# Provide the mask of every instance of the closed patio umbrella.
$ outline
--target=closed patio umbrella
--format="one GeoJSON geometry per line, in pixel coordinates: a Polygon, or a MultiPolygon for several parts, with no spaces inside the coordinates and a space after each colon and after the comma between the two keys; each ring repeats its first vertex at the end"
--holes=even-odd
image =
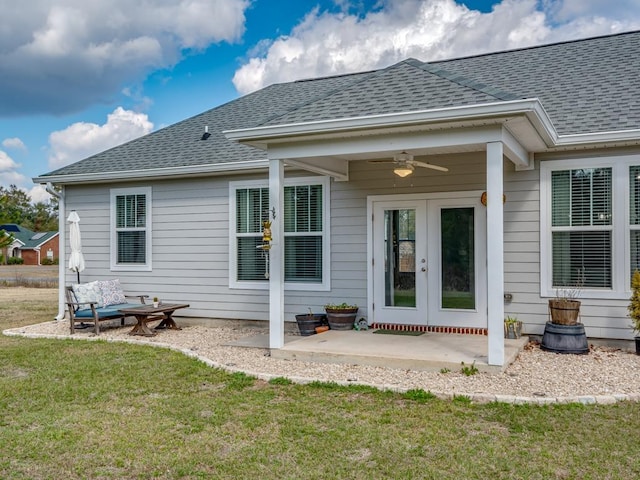
{"type": "Polygon", "coordinates": [[[71,211],[67,219],[70,224],[70,239],[71,253],[69,259],[69,270],[77,272],[77,280],[80,284],[80,272],[84,270],[85,266],[84,258],[82,252],[80,228],[79,226],[80,218],[76,211],[71,211]]]}

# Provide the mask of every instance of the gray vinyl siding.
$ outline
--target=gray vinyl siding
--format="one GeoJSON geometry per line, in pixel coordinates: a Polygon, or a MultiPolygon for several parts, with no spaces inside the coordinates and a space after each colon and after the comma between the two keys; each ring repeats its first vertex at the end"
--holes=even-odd
{"type": "MultiPolygon", "coordinates": [[[[548,297],[541,297],[540,290],[540,199],[540,160],[537,159],[534,171],[516,171],[512,164],[506,163],[504,188],[507,199],[504,212],[504,230],[505,292],[513,294],[513,301],[505,304],[505,315],[515,315],[524,322],[523,331],[531,335],[543,335],[544,327],[549,318],[548,307],[548,297]]],[[[588,298],[586,291],[577,299],[581,301],[580,321],[584,324],[588,338],[631,339],[633,335],[627,315],[628,300],[598,299],[588,298]]],[[[536,156],[543,161],[547,158],[555,160],[566,158],[589,158],[584,152],[577,154],[573,152],[563,155],[536,156]]],[[[623,214],[625,206],[619,206],[615,214],[623,214]]],[[[625,268],[619,265],[615,268],[625,268]]]]}
{"type": "MultiPolygon", "coordinates": [[[[268,320],[268,290],[229,289],[229,180],[267,179],[267,172],[260,175],[187,179],[106,185],[76,186],[66,188],[66,209],[76,209],[81,218],[81,229],[86,268],[81,274],[81,282],[118,277],[127,293],[155,295],[165,301],[187,302],[192,306],[183,315],[201,318],[268,320]],[[110,271],[110,188],[135,187],[152,186],[152,272],[110,271]]],[[[448,167],[451,171],[446,174],[419,168],[409,177],[401,179],[392,175],[392,164],[372,164],[365,161],[351,162],[349,182],[330,181],[331,291],[285,291],[285,319],[292,322],[294,315],[309,311],[321,312],[325,303],[354,303],[360,306],[359,316],[367,317],[367,196],[484,190],[486,186],[486,156],[483,152],[429,157],[427,161],[448,167]]],[[[534,170],[516,171],[512,163],[505,160],[504,253],[504,290],[513,296],[512,302],[505,304],[505,314],[514,315],[524,322],[524,331],[529,334],[542,334],[547,317],[547,298],[540,297],[540,177],[538,161],[534,170]]],[[[627,302],[620,300],[596,300],[581,297],[582,307],[581,316],[589,337],[614,338],[632,338],[626,313],[627,302]]],[[[66,284],[76,283],[76,274],[66,270],[66,284]]],[[[310,174],[287,171],[287,176],[310,174]]],[[[67,235],[66,253],[70,249],[67,235]]]]}

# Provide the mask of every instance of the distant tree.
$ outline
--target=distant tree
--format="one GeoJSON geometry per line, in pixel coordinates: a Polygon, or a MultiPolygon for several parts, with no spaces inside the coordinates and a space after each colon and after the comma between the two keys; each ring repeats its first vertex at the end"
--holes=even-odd
{"type": "Polygon", "coordinates": [[[8,251],[7,247],[12,244],[15,239],[12,235],[4,230],[0,230],[0,264],[6,264],[8,256],[8,251]]]}
{"type": "Polygon", "coordinates": [[[8,189],[0,185],[0,223],[12,223],[17,224],[34,231],[56,231],[58,228],[58,201],[54,196],[49,203],[43,202],[31,203],[29,196],[22,190],[15,185],[11,185],[8,189]]]}

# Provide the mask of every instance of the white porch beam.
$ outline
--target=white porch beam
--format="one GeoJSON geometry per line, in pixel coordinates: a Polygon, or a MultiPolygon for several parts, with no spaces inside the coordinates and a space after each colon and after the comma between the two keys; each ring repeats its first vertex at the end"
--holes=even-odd
{"type": "Polygon", "coordinates": [[[510,131],[503,127],[502,140],[504,148],[504,155],[515,164],[517,170],[529,170],[533,169],[534,165],[530,154],[514,136],[510,131]]]}
{"type": "Polygon", "coordinates": [[[487,270],[488,350],[488,364],[503,366],[504,362],[504,281],[503,206],[503,144],[499,142],[492,142],[487,144],[487,270]]]}
{"type": "Polygon", "coordinates": [[[284,207],[284,162],[279,159],[269,159],[269,199],[272,240],[269,254],[269,348],[278,349],[284,347],[284,207]]]}
{"type": "Polygon", "coordinates": [[[493,125],[484,127],[478,127],[472,130],[466,129],[459,129],[428,132],[398,132],[373,135],[366,135],[343,138],[331,138],[285,143],[275,143],[269,145],[269,156],[276,158],[286,158],[288,162],[295,159],[317,157],[327,157],[368,153],[373,152],[392,155],[403,150],[412,150],[474,145],[482,146],[489,142],[502,141],[502,129],[500,125],[493,125]]]}
{"type": "Polygon", "coordinates": [[[346,160],[334,158],[312,158],[314,159],[295,160],[289,159],[285,160],[287,165],[297,167],[305,170],[324,175],[327,175],[339,181],[348,181],[349,177],[349,162],[346,160]]]}

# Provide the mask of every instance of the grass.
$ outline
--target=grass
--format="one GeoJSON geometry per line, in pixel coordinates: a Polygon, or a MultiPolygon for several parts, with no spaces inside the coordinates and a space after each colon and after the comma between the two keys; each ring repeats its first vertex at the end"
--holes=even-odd
{"type": "MultiPolygon", "coordinates": [[[[378,391],[370,387],[342,387],[324,381],[301,386],[280,378],[267,383],[242,374],[226,374],[180,354],[151,347],[101,342],[41,340],[0,337],[0,479],[146,479],[252,478],[275,479],[377,479],[381,478],[470,479],[633,479],[640,477],[640,406],[635,403],[585,406],[576,404],[545,406],[493,404],[475,405],[462,395],[449,402],[436,399],[429,391],[413,390],[403,394],[378,391]]],[[[0,289],[1,328],[51,319],[55,313],[55,290],[33,296],[32,289],[0,289]]]]}

